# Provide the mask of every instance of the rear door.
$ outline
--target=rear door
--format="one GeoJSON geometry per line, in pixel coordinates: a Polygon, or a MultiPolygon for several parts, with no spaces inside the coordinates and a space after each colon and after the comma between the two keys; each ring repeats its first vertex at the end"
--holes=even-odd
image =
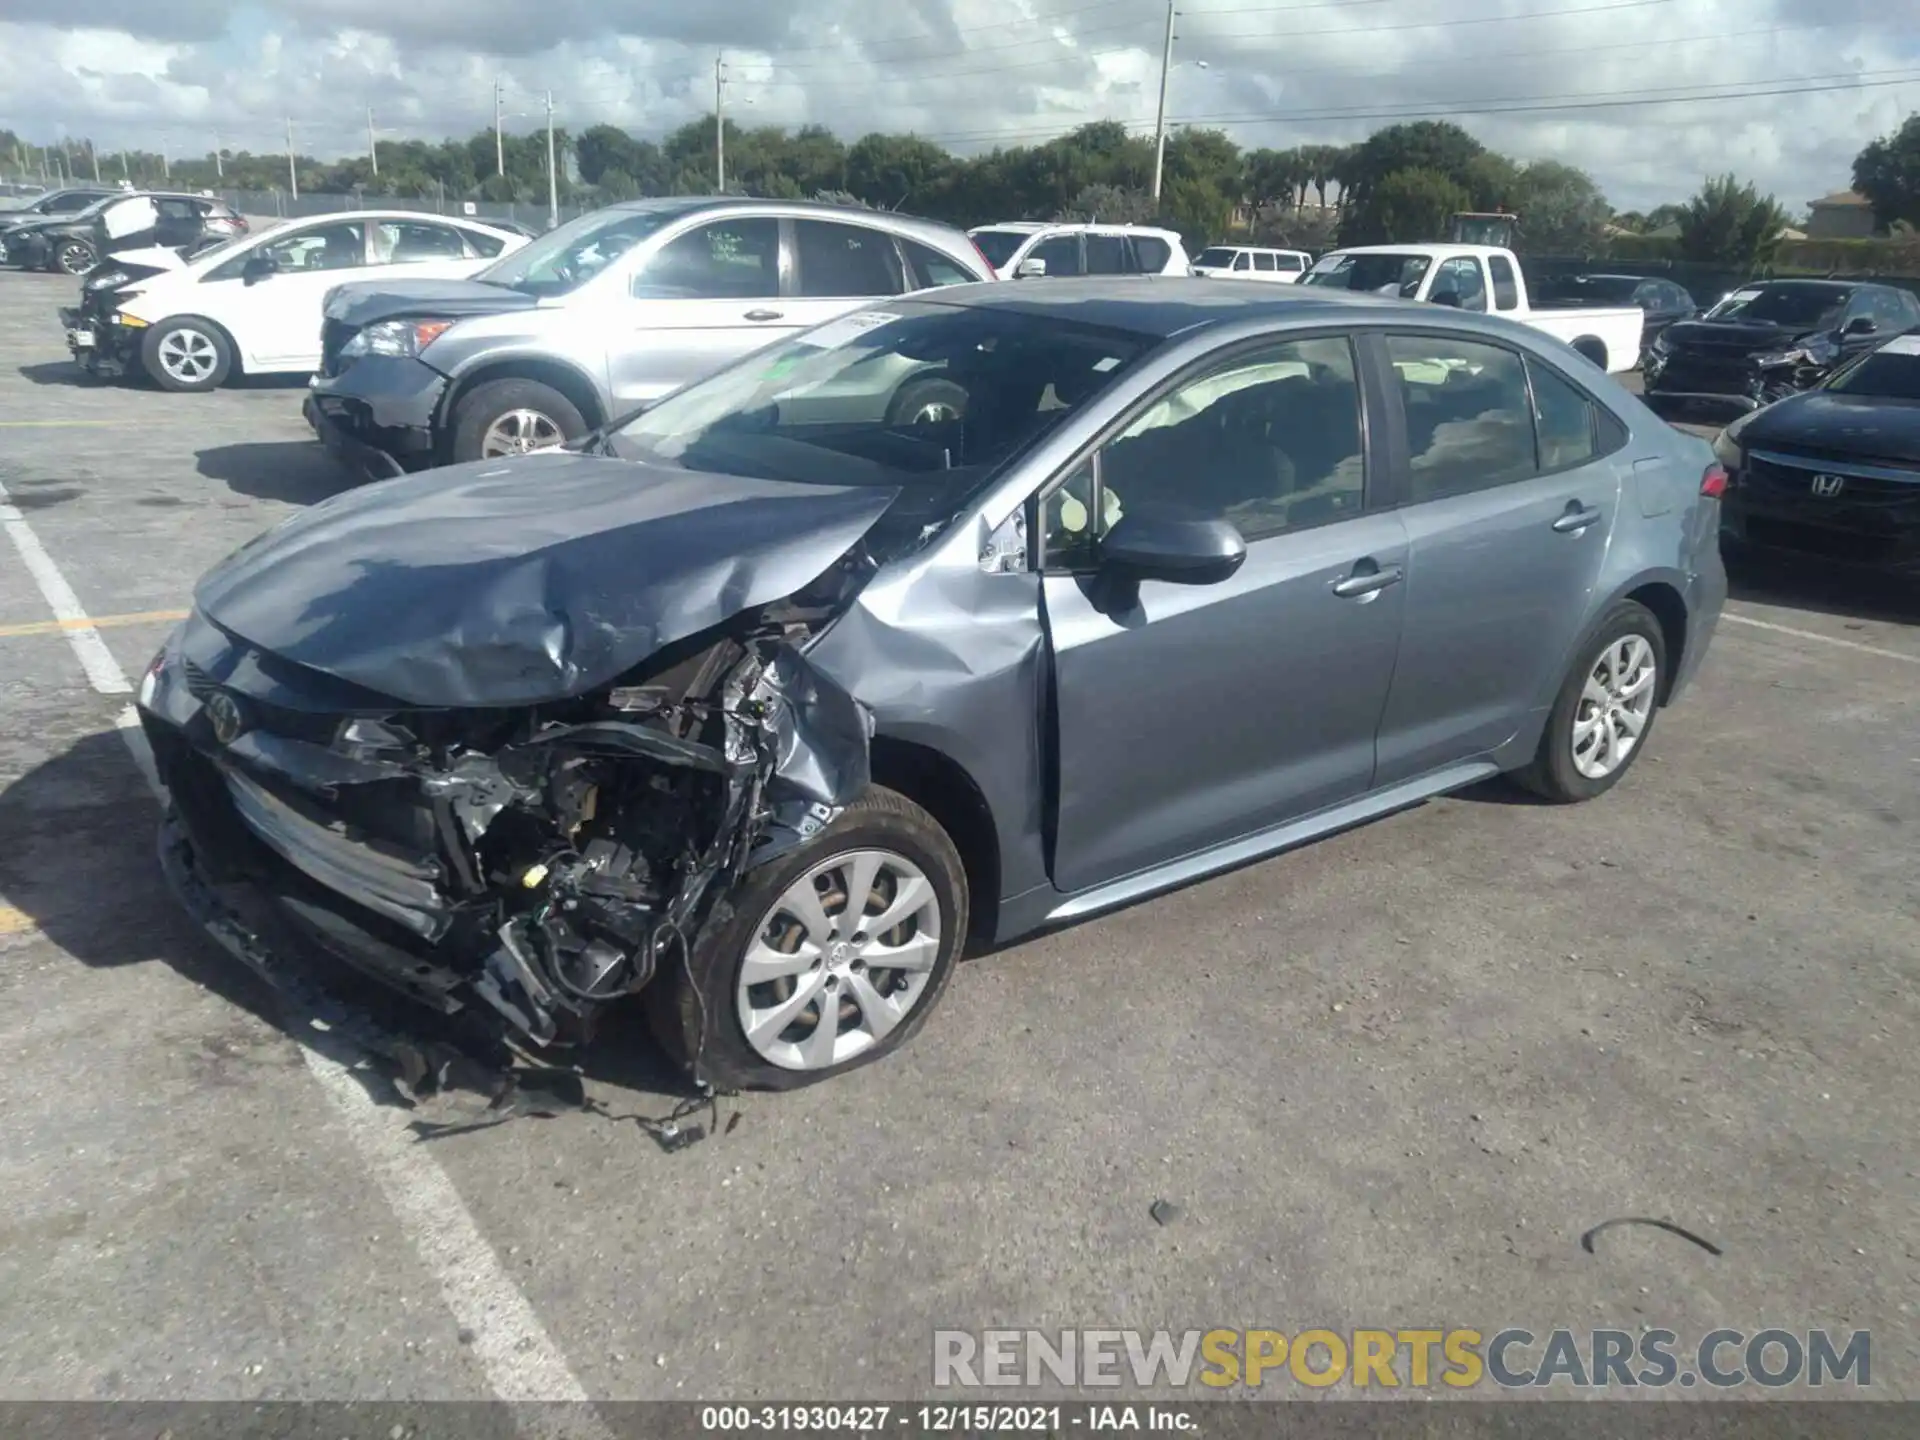
{"type": "Polygon", "coordinates": [[[1375,351],[1384,387],[1401,402],[1404,453],[1393,461],[1409,545],[1405,626],[1379,738],[1378,786],[1388,786],[1446,766],[1482,757],[1517,733],[1544,696],[1550,697],[1589,616],[1620,501],[1619,438],[1593,399],[1563,373],[1513,348],[1445,332],[1407,332],[1381,335],[1375,351]]]}
{"type": "Polygon", "coordinates": [[[1392,677],[1402,612],[1406,540],[1396,513],[1368,510],[1367,408],[1347,335],[1258,342],[1187,373],[1138,406],[1114,436],[1039,497],[1029,523],[1040,535],[1045,620],[1053,659],[1057,775],[1052,875],[1061,891],[1079,892],[1361,795],[1373,779],[1375,735],[1392,677]],[[1098,579],[1099,540],[1124,515],[1157,511],[1225,515],[1247,540],[1247,560],[1233,577],[1212,586],[1142,581],[1134,594],[1113,594],[1098,579]]]}
{"type": "Polygon", "coordinates": [[[752,350],[798,330],[803,322],[791,313],[782,292],[781,222],[773,216],[736,215],[696,221],[669,238],[633,275],[618,313],[604,316],[609,383],[618,411],[646,404],[752,350]]]}

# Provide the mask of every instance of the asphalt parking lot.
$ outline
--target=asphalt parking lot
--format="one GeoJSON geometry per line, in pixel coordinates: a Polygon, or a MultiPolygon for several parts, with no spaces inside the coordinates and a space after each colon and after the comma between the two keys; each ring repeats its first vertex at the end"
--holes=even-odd
{"type": "Polygon", "coordinates": [[[275,1001],[178,915],[154,863],[155,801],[116,722],[199,573],[257,531],[347,483],[305,432],[297,387],[254,385],[200,397],[84,381],[67,360],[54,315],[72,280],[0,274],[0,684],[0,1337],[0,1399],[901,1398],[928,1395],[934,1327],[1464,1326],[1870,1329],[1875,1395],[1920,1399],[1920,1201],[1911,1101],[1920,1091],[1920,598],[1859,581],[1782,572],[1743,577],[1697,686],[1620,789],[1583,808],[1533,806],[1498,786],[1450,799],[963,966],[929,1028],[900,1056],[822,1088],[727,1102],[722,1134],[669,1154],[641,1126],[680,1096],[637,1032],[589,1065],[586,1109],[434,1130],[326,1036],[291,1039],[275,1001]],[[1615,1216],[1665,1217],[1723,1253],[1650,1228],[1610,1230],[1588,1254],[1580,1235],[1615,1216]]]}

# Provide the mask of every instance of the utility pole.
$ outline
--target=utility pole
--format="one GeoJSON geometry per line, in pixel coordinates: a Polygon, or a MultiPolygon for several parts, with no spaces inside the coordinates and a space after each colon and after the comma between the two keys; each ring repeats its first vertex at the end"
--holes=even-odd
{"type": "Polygon", "coordinates": [[[93,178],[96,183],[101,182],[101,177],[97,149],[90,139],[87,145],[92,168],[93,178]]]}
{"type": "Polygon", "coordinates": [[[1173,0],[1168,0],[1157,118],[1156,123],[1155,156],[1151,196],[1156,203],[1161,199],[1164,162],[1167,99],[1169,76],[1171,67],[1176,13],[1173,0]]]}
{"type": "Polygon", "coordinates": [[[215,142],[213,156],[216,167],[216,176],[219,180],[224,178],[222,146],[220,137],[217,130],[214,135],[215,142]]]}
{"type": "Polygon", "coordinates": [[[298,201],[297,173],[294,146],[292,119],[288,117],[286,121],[286,149],[289,173],[291,199],[298,201]]]}
{"type": "Polygon", "coordinates": [[[715,133],[716,155],[716,194],[723,194],[726,188],[724,142],[724,94],[725,72],[723,54],[717,53],[715,63],[715,106],[716,126],[715,133]]]}
{"type": "MultiPolygon", "coordinates": [[[[118,154],[122,164],[123,176],[123,180],[130,183],[130,173],[127,153],[123,150],[118,154]]],[[[96,166],[96,178],[97,176],[97,164],[96,166]]]]}
{"type": "Polygon", "coordinates": [[[547,157],[547,166],[549,178],[549,224],[552,229],[558,225],[557,174],[555,151],[554,112],[552,93],[549,89],[545,94],[547,157]]]}
{"type": "Polygon", "coordinates": [[[497,175],[501,177],[505,175],[504,161],[503,118],[502,112],[503,104],[503,89],[501,81],[497,77],[494,86],[497,175]]]}
{"type": "Polygon", "coordinates": [[[379,173],[378,166],[377,141],[374,123],[373,109],[370,105],[367,109],[367,124],[369,143],[369,150],[372,176],[377,178],[379,173]]]}

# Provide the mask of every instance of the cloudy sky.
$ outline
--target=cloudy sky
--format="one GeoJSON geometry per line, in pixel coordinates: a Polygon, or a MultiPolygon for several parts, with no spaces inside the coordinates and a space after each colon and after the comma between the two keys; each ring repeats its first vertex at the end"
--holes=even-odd
{"type": "MultiPolygon", "coordinates": [[[[606,121],[652,136],[712,110],[716,52],[726,53],[728,112],[745,124],[822,122],[849,139],[870,129],[912,130],[961,151],[1042,138],[1099,117],[1152,129],[1166,12],[1161,0],[488,0],[7,0],[0,23],[0,124],[39,142],[91,135],[104,152],[124,145],[200,154],[214,147],[279,149],[290,116],[301,151],[329,155],[364,148],[367,106],[383,134],[437,138],[491,125],[496,77],[507,89],[508,129],[531,128],[549,86],[561,121],[575,129],[606,121]]],[[[1246,146],[1352,141],[1396,115],[1451,114],[1491,146],[1523,158],[1554,157],[1590,170],[1621,209],[1685,197],[1704,175],[1734,168],[1795,207],[1847,184],[1853,154],[1920,106],[1920,19],[1913,0],[1181,0],[1168,109],[1174,120],[1220,125],[1246,146]]]]}

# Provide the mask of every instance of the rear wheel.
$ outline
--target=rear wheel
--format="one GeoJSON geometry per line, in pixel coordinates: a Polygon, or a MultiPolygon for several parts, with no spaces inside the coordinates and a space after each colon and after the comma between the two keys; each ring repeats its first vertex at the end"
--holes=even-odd
{"type": "Polygon", "coordinates": [[[688,1066],[698,1057],[700,1074],[718,1089],[790,1089],[824,1080],[880,1058],[911,1039],[941,997],[968,929],[968,893],[964,869],[953,843],[932,817],[903,795],[875,786],[815,839],[746,878],[684,957],[670,957],[646,993],[655,1031],[674,1059],[688,1066]]]}
{"type": "Polygon", "coordinates": [[[533,380],[505,379],[480,384],[456,404],[452,429],[452,458],[457,462],[502,457],[557,447],[584,435],[591,428],[578,408],[557,390],[533,380]]]}
{"type": "Polygon", "coordinates": [[[156,384],[165,390],[182,393],[211,391],[221,385],[232,371],[233,357],[230,341],[219,327],[194,317],[179,317],[150,328],[141,344],[141,356],[144,367],[156,384]]]}
{"type": "Polygon", "coordinates": [[[1635,601],[1622,601],[1605,614],[1560,689],[1532,764],[1514,777],[1531,791],[1557,803],[1579,802],[1599,796],[1619,781],[1643,749],[1651,731],[1665,683],[1667,659],[1664,634],[1655,615],[1635,601]]]}
{"type": "Polygon", "coordinates": [[[936,425],[964,419],[968,398],[967,391],[955,382],[938,378],[928,378],[909,382],[902,386],[889,404],[886,417],[887,426],[895,428],[936,425]]]}

